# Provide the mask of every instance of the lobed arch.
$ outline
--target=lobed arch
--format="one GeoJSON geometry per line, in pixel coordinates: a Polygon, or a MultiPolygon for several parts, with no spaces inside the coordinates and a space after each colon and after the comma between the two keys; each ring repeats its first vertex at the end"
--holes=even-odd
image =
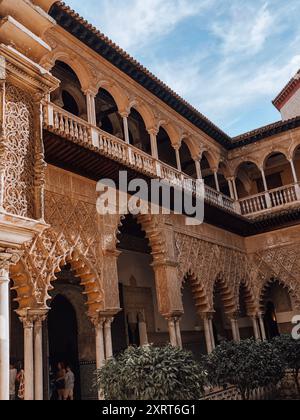
{"type": "Polygon", "coordinates": [[[243,288],[244,294],[244,299],[245,299],[244,303],[246,307],[247,312],[247,316],[251,317],[256,315],[258,311],[258,308],[255,301],[255,295],[253,289],[249,280],[242,280],[238,283],[237,287],[237,291],[236,291],[238,298],[238,312],[240,309],[240,305],[241,291],[243,288]]]}
{"type": "Polygon", "coordinates": [[[300,296],[299,292],[297,293],[289,283],[288,281],[285,281],[278,277],[275,276],[270,278],[260,287],[257,304],[261,312],[264,313],[265,311],[265,297],[267,294],[271,286],[277,283],[281,286],[286,290],[287,290],[297,309],[300,309],[300,296]]]}
{"type": "Polygon", "coordinates": [[[76,249],[71,250],[66,254],[61,255],[57,257],[56,265],[54,266],[53,275],[48,279],[46,300],[52,299],[48,292],[54,289],[56,278],[55,274],[59,273],[63,267],[69,264],[76,277],[80,278],[81,282],[80,284],[84,289],[83,293],[86,297],[87,301],[88,311],[90,315],[97,313],[103,309],[104,295],[100,285],[99,276],[95,271],[93,266],[88,259],[76,249]]]}
{"type": "Polygon", "coordinates": [[[188,282],[191,288],[193,297],[197,311],[197,312],[200,316],[204,313],[206,313],[210,311],[210,309],[208,297],[207,292],[204,285],[203,284],[195,274],[190,269],[185,275],[182,282],[182,290],[184,287],[188,282]]]}
{"type": "Polygon", "coordinates": [[[224,307],[224,312],[226,315],[230,315],[234,314],[238,311],[238,307],[236,294],[233,288],[229,285],[227,280],[221,275],[216,278],[216,279],[213,283],[210,299],[211,311],[214,312],[215,310],[215,295],[218,290],[224,307]]]}

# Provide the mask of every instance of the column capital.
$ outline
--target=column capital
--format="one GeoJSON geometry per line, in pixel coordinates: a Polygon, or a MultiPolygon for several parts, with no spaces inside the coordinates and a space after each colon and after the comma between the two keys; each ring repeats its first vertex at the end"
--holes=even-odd
{"type": "Polygon", "coordinates": [[[37,310],[21,310],[16,312],[19,316],[20,321],[23,323],[24,328],[32,328],[36,325],[37,326],[42,326],[42,323],[46,320],[48,312],[49,311],[45,309],[37,310]]]}
{"type": "Polygon", "coordinates": [[[128,118],[130,114],[131,113],[127,110],[121,110],[123,111],[119,111],[119,116],[120,114],[121,118],[128,118]]]}
{"type": "Polygon", "coordinates": [[[0,281],[2,280],[3,282],[3,277],[5,277],[5,272],[9,272],[9,269],[10,265],[14,265],[18,263],[22,255],[22,251],[11,249],[6,249],[0,248],[0,281]]]}
{"type": "Polygon", "coordinates": [[[214,318],[215,312],[211,311],[213,312],[207,312],[199,313],[200,318],[203,320],[212,320],[214,318]]]}
{"type": "Polygon", "coordinates": [[[149,127],[151,128],[147,128],[147,131],[149,135],[153,135],[157,136],[157,135],[159,131],[158,129],[154,127],[149,127]]]}
{"type": "Polygon", "coordinates": [[[95,98],[97,96],[98,92],[95,88],[85,88],[87,89],[83,89],[82,91],[85,96],[89,96],[88,95],[95,98]]]}
{"type": "Polygon", "coordinates": [[[107,319],[98,314],[94,314],[89,316],[91,321],[95,328],[101,327],[102,329],[104,326],[104,324],[106,320],[107,319]]]}

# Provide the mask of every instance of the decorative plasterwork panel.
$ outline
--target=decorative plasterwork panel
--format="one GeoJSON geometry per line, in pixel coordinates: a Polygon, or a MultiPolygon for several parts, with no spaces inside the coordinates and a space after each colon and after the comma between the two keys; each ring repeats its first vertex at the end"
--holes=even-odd
{"type": "Polygon", "coordinates": [[[5,98],[6,102],[5,107],[5,163],[6,161],[4,176],[4,207],[7,212],[16,215],[30,218],[34,218],[34,181],[35,177],[34,160],[35,152],[33,126],[33,109],[29,98],[26,93],[16,87],[11,85],[7,85],[5,98]]]}

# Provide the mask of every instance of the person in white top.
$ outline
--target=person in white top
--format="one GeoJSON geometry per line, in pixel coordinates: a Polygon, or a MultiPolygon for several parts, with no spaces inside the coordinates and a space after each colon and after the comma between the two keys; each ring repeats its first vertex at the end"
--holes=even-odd
{"type": "Polygon", "coordinates": [[[65,382],[64,400],[74,400],[74,390],[75,380],[75,376],[71,369],[69,365],[68,365],[66,369],[65,382]]]}
{"type": "Polygon", "coordinates": [[[11,363],[10,365],[9,384],[9,388],[10,400],[15,400],[16,398],[16,384],[17,370],[15,366],[11,363]]]}

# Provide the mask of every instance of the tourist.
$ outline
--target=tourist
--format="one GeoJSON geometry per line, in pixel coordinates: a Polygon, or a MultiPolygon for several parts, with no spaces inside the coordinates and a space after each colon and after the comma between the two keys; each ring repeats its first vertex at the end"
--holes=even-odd
{"type": "Polygon", "coordinates": [[[67,365],[66,370],[65,381],[65,385],[64,400],[74,400],[74,390],[75,380],[75,376],[70,367],[70,365],[67,365]]]}
{"type": "Polygon", "coordinates": [[[25,375],[23,366],[22,362],[18,362],[17,367],[17,374],[16,378],[17,390],[17,396],[18,400],[24,400],[25,398],[25,375]]]}
{"type": "Polygon", "coordinates": [[[16,398],[16,386],[17,370],[13,362],[10,363],[9,382],[9,388],[10,400],[15,400],[16,398]]]}
{"type": "Polygon", "coordinates": [[[65,363],[59,362],[57,368],[58,368],[57,373],[55,384],[58,395],[58,400],[64,400],[65,384],[66,370],[64,364],[65,363]]]}

